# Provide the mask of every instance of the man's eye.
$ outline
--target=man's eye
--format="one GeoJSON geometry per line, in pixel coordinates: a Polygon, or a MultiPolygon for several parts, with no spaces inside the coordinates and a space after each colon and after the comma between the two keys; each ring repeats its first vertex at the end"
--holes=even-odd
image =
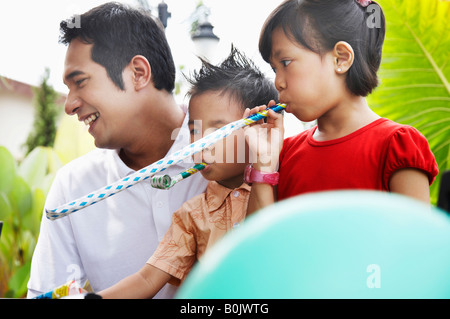
{"type": "Polygon", "coordinates": [[[284,60],[280,62],[282,63],[281,64],[285,67],[286,67],[292,62],[289,60],[284,60]]]}
{"type": "Polygon", "coordinates": [[[81,79],[74,82],[79,86],[87,79],[85,78],[81,79]]]}

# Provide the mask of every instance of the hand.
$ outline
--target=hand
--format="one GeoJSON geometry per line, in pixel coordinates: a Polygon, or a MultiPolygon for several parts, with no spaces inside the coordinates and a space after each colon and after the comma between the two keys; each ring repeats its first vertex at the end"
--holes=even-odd
{"type": "MultiPolygon", "coordinates": [[[[245,128],[244,127],[246,140],[250,150],[250,161],[256,169],[265,172],[274,172],[278,170],[278,159],[283,143],[284,136],[283,115],[270,110],[269,110],[266,123],[265,124],[263,119],[245,128]]],[[[272,100],[268,105],[259,106],[252,109],[246,109],[244,113],[244,117],[247,117],[251,115],[264,110],[268,107],[273,107],[276,103],[272,100]]]]}

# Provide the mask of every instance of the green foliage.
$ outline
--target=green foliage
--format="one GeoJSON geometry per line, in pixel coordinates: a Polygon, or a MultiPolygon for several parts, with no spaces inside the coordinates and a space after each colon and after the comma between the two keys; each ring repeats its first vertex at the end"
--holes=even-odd
{"type": "MultiPolygon", "coordinates": [[[[387,32],[384,46],[382,63],[379,74],[382,84],[368,99],[369,103],[375,112],[397,122],[414,126],[426,137],[435,156],[441,173],[450,168],[450,57],[450,2],[439,0],[379,0],[378,2],[382,7],[386,17],[387,32]]],[[[440,174],[431,188],[431,197],[434,205],[437,201],[440,179],[440,174]]]]}
{"type": "Polygon", "coordinates": [[[58,95],[56,91],[47,83],[50,71],[46,69],[40,88],[35,91],[36,101],[35,99],[36,109],[36,113],[32,131],[30,133],[25,144],[27,148],[26,155],[38,146],[47,146],[51,147],[53,146],[56,134],[56,120],[61,111],[59,107],[56,104],[56,100],[58,95]]]}
{"type": "Polygon", "coordinates": [[[45,147],[37,147],[18,165],[8,150],[0,146],[0,220],[4,223],[0,241],[0,297],[23,297],[26,293],[32,255],[37,241],[46,194],[56,171],[62,164],[52,149],[45,147]]]}

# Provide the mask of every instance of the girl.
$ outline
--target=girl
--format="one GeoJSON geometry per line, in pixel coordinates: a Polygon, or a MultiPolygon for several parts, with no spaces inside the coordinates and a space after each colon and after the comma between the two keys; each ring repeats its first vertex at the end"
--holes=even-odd
{"type": "MultiPolygon", "coordinates": [[[[282,116],[270,111],[267,123],[260,123],[246,129],[251,148],[257,157],[255,163],[248,170],[248,182],[254,182],[249,203],[248,214],[276,201],[309,192],[345,189],[365,189],[397,192],[429,203],[429,187],[438,172],[437,164],[425,138],[415,129],[409,126],[401,125],[379,116],[370,109],[365,98],[378,85],[377,72],[380,65],[382,49],[385,33],[385,21],[381,7],[373,1],[353,0],[330,1],[326,0],[289,0],[284,2],[272,12],[263,26],[259,42],[259,50],[266,62],[270,63],[276,74],[275,85],[279,93],[279,101],[287,105],[286,110],[305,122],[317,120],[317,125],[311,129],[283,141],[282,116]],[[373,4],[370,11],[376,14],[377,23],[371,27],[366,21],[370,16],[366,13],[368,4],[373,4]],[[275,186],[265,182],[262,176],[269,180],[279,173],[279,184],[275,186]]],[[[255,113],[267,106],[245,111],[244,116],[255,113]]]]}

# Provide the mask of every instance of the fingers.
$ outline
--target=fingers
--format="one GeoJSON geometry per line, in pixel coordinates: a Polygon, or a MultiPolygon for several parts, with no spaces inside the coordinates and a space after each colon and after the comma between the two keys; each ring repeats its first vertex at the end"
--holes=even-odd
{"type": "MultiPolygon", "coordinates": [[[[253,115],[259,112],[264,111],[267,107],[264,105],[260,106],[258,106],[251,109],[249,109],[247,108],[244,113],[244,118],[248,117],[249,116],[253,115]]],[[[260,124],[264,123],[264,119],[259,120],[254,123],[260,124]]]]}
{"type": "Polygon", "coordinates": [[[267,122],[269,124],[273,124],[278,127],[282,126],[283,124],[283,116],[281,113],[277,113],[272,110],[270,110],[268,111],[267,122]]]}
{"type": "Polygon", "coordinates": [[[250,116],[250,111],[252,111],[248,108],[246,108],[243,115],[243,118],[248,118],[246,117],[250,116]]]}
{"type": "MultiPolygon", "coordinates": [[[[282,114],[277,113],[269,109],[266,123],[261,120],[249,126],[245,127],[245,137],[251,153],[251,162],[261,170],[267,169],[272,171],[277,169],[278,158],[283,142],[284,131],[282,114]]],[[[244,113],[245,118],[252,115],[265,110],[276,105],[275,101],[270,101],[267,106],[265,105],[258,106],[251,109],[246,109],[244,113]]]]}
{"type": "MultiPolygon", "coordinates": [[[[282,114],[277,113],[272,110],[269,110],[268,115],[266,121],[264,121],[264,119],[257,121],[256,124],[262,124],[265,122],[269,124],[275,124],[275,126],[281,127],[283,124],[283,118],[282,114]]],[[[276,105],[276,101],[272,100],[267,104],[269,105],[265,105],[257,106],[251,109],[247,108],[244,112],[243,117],[244,118],[248,117],[259,112],[261,112],[276,105]]]]}

